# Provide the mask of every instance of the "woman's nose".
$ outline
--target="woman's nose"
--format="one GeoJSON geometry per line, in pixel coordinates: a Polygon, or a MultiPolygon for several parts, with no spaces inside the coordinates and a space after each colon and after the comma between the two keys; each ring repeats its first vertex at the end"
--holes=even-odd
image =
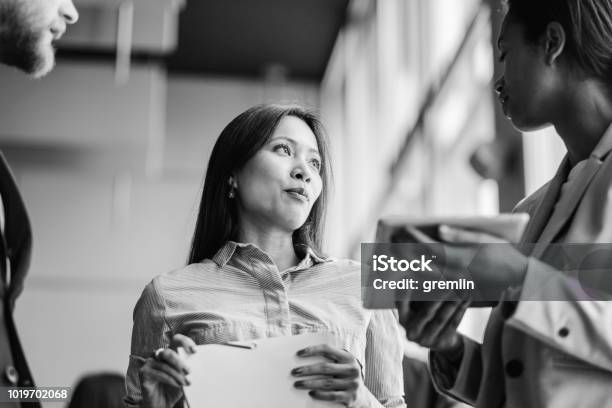
{"type": "Polygon", "coordinates": [[[73,0],[64,0],[61,4],[59,11],[59,13],[64,20],[65,20],[67,24],[73,24],[77,22],[79,18],[78,12],[72,1],[73,0]]]}
{"type": "Polygon", "coordinates": [[[308,182],[312,181],[311,180],[311,173],[307,166],[302,164],[295,166],[291,173],[291,177],[301,181],[308,182]]]}
{"type": "Polygon", "coordinates": [[[503,91],[505,83],[505,79],[503,76],[501,77],[495,81],[494,87],[496,94],[501,95],[503,91]]]}

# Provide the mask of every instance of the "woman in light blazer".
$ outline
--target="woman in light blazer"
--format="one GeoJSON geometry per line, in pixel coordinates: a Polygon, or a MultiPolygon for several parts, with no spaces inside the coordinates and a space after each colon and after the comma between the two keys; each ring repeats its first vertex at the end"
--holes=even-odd
{"type": "MultiPolygon", "coordinates": [[[[612,243],[612,64],[612,2],[608,0],[508,0],[506,13],[498,43],[505,74],[496,82],[496,90],[505,113],[519,130],[530,130],[553,125],[567,147],[567,154],[554,178],[516,206],[516,211],[529,213],[531,218],[522,242],[535,244],[528,257],[513,249],[495,259],[488,259],[489,268],[469,269],[474,276],[490,285],[505,289],[502,300],[491,315],[482,345],[458,333],[456,329],[469,302],[432,302],[414,312],[405,304],[399,305],[400,317],[410,339],[430,348],[430,365],[435,385],[443,392],[477,407],[563,408],[612,407],[612,303],[600,300],[584,301],[583,282],[549,265],[559,263],[559,255],[550,250],[553,243],[582,244],[612,243]]],[[[493,238],[463,230],[440,228],[443,240],[454,243],[485,242],[493,238]]],[[[612,260],[608,258],[599,267],[611,269],[612,260]]]]}

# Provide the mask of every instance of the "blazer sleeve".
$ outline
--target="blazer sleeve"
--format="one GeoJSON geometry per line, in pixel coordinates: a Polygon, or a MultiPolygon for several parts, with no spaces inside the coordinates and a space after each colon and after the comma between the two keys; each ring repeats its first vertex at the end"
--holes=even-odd
{"type": "Polygon", "coordinates": [[[514,314],[506,323],[575,358],[596,367],[612,372],[612,324],[612,301],[585,301],[585,294],[579,281],[534,258],[530,258],[521,296],[514,314]],[[555,299],[565,299],[562,301],[550,301],[555,299]]]}
{"type": "Polygon", "coordinates": [[[470,405],[474,405],[476,400],[482,379],[482,367],[481,344],[463,335],[463,352],[461,360],[457,363],[451,362],[443,357],[438,353],[430,351],[429,358],[430,371],[434,385],[439,392],[470,405]]]}

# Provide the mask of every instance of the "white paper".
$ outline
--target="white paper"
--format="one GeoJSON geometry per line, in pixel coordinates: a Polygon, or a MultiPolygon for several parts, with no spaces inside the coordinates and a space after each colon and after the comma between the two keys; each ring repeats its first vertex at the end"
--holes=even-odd
{"type": "Polygon", "coordinates": [[[251,349],[215,344],[198,346],[195,354],[188,355],[180,348],[179,353],[185,360],[190,370],[188,377],[192,385],[184,387],[184,392],[190,408],[324,408],[337,407],[340,405],[312,399],[308,394],[308,390],[298,390],[292,384],[301,378],[292,376],[290,372],[294,368],[327,360],[322,357],[301,358],[296,355],[297,351],[306,347],[322,344],[334,345],[330,334],[316,334],[278,337],[242,342],[237,344],[252,344],[256,346],[251,349]]]}

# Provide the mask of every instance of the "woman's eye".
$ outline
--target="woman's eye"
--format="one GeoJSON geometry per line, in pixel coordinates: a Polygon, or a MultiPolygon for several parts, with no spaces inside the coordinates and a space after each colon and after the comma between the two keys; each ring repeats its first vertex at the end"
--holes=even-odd
{"type": "Polygon", "coordinates": [[[274,149],[276,151],[281,151],[286,154],[289,155],[291,155],[291,149],[288,145],[284,144],[278,144],[280,145],[276,145],[274,149]]]}
{"type": "Polygon", "coordinates": [[[311,162],[312,166],[318,171],[320,171],[321,167],[321,163],[320,160],[316,159],[312,159],[311,162]]]}

